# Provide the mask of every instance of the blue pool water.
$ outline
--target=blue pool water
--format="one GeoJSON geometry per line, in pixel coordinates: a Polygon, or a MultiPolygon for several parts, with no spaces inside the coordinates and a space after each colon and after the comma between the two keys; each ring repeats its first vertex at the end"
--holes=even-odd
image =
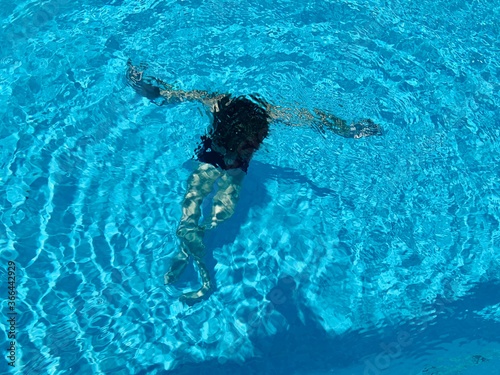
{"type": "Polygon", "coordinates": [[[0,0],[0,236],[2,297],[7,295],[7,261],[16,261],[17,312],[16,367],[8,366],[7,299],[2,299],[0,372],[19,374],[460,374],[497,374],[500,363],[500,167],[500,83],[500,4],[496,1],[274,1],[130,1],[13,1],[0,0]],[[218,287],[210,298],[190,308],[177,300],[183,291],[200,285],[192,266],[175,286],[163,286],[163,274],[177,248],[176,230],[187,179],[193,169],[193,151],[211,120],[197,103],[160,108],[137,96],[124,82],[127,59],[149,63],[149,72],[181,88],[247,94],[256,92],[275,105],[329,111],[350,121],[367,117],[384,126],[385,136],[351,141],[328,133],[324,138],[310,128],[276,125],[250,165],[235,216],[206,236],[207,262],[218,287]]]}

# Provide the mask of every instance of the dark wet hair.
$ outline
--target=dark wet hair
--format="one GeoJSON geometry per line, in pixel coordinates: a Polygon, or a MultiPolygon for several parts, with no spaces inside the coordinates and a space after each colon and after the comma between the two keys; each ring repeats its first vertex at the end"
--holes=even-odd
{"type": "Polygon", "coordinates": [[[269,132],[269,116],[265,108],[266,106],[264,102],[255,96],[246,97],[242,96],[234,98],[226,96],[218,101],[218,111],[213,113],[214,118],[212,128],[209,133],[209,137],[219,146],[224,148],[228,151],[235,152],[241,144],[245,142],[248,148],[258,149],[263,141],[267,136],[269,132]]]}

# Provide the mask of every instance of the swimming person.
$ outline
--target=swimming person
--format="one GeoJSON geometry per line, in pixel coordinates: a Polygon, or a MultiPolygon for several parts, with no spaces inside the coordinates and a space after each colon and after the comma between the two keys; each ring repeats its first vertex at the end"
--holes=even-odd
{"type": "Polygon", "coordinates": [[[188,101],[200,101],[210,113],[213,119],[211,126],[205,135],[201,136],[201,142],[195,152],[195,156],[199,163],[196,169],[189,178],[187,190],[182,205],[182,216],[176,233],[180,241],[180,251],[173,257],[171,266],[164,276],[165,284],[170,284],[176,281],[188,264],[191,256],[200,273],[202,285],[199,290],[183,294],[180,300],[190,305],[199,301],[208,294],[212,287],[212,282],[203,260],[205,254],[203,242],[203,237],[206,230],[213,229],[233,215],[239,196],[243,180],[253,156],[269,133],[269,124],[273,121],[279,121],[289,125],[308,124],[324,135],[326,130],[347,138],[359,138],[382,134],[381,128],[370,120],[365,120],[349,125],[344,120],[316,109],[311,113],[304,109],[294,111],[287,108],[270,105],[256,95],[234,97],[229,94],[212,93],[196,90],[190,91],[176,90],[173,86],[153,77],[144,75],[147,65],[134,66],[129,59],[127,73],[127,82],[136,92],[160,106],[188,101]],[[217,191],[213,199],[211,216],[200,225],[202,202],[217,183],[217,191]]]}

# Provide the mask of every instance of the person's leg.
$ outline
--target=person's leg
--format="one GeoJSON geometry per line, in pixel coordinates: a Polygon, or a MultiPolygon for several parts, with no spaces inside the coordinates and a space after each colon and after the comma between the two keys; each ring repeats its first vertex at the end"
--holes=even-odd
{"type": "Polygon", "coordinates": [[[198,268],[202,281],[202,286],[199,290],[191,292],[184,293],[180,298],[181,301],[187,303],[188,305],[192,305],[200,301],[204,297],[205,297],[212,287],[210,277],[207,269],[204,263],[203,259],[195,255],[193,257],[195,263],[198,268]]]}
{"type": "Polygon", "coordinates": [[[203,200],[211,191],[215,181],[222,173],[213,166],[209,164],[203,163],[193,172],[188,181],[188,187],[182,205],[182,217],[176,233],[180,241],[180,252],[174,256],[169,270],[164,276],[166,284],[175,282],[186,267],[188,262],[189,254],[199,258],[203,257],[204,253],[204,247],[202,242],[203,236],[203,231],[198,224],[201,214],[201,205],[203,200]]]}
{"type": "Polygon", "coordinates": [[[187,251],[181,246],[181,250],[172,258],[169,270],[164,274],[164,280],[165,284],[169,284],[175,282],[184,270],[188,263],[189,255],[187,251]]]}
{"type": "Polygon", "coordinates": [[[203,247],[202,241],[203,230],[199,225],[199,220],[201,216],[201,205],[203,200],[212,190],[215,181],[220,177],[222,172],[210,164],[202,163],[192,174],[188,181],[188,188],[182,204],[182,216],[177,231],[177,235],[184,244],[188,245],[189,250],[198,250],[203,247]]]}
{"type": "MultiPolygon", "coordinates": [[[[218,183],[218,191],[214,197],[211,218],[211,223],[207,226],[207,229],[215,228],[218,224],[232,216],[234,212],[241,188],[242,181],[245,175],[244,172],[238,169],[231,170],[220,172],[218,183]]],[[[194,304],[207,295],[211,288],[211,282],[208,271],[203,260],[203,252],[191,251],[195,263],[199,270],[202,281],[202,287],[197,291],[185,293],[181,298],[182,301],[190,305],[194,304]]]]}
{"type": "Polygon", "coordinates": [[[245,174],[241,169],[234,169],[232,170],[224,171],[219,180],[218,181],[218,191],[214,197],[213,202],[211,218],[211,222],[208,226],[210,229],[214,228],[221,223],[231,217],[234,213],[245,174]]]}

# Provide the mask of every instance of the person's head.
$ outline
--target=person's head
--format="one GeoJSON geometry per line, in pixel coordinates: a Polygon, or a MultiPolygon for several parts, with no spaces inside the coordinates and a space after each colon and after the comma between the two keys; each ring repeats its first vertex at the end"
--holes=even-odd
{"type": "Polygon", "coordinates": [[[256,103],[245,97],[234,98],[226,97],[219,102],[219,111],[214,114],[214,125],[212,137],[213,141],[230,153],[245,154],[251,155],[254,151],[258,149],[269,132],[268,115],[262,103],[255,99],[256,103]]]}

